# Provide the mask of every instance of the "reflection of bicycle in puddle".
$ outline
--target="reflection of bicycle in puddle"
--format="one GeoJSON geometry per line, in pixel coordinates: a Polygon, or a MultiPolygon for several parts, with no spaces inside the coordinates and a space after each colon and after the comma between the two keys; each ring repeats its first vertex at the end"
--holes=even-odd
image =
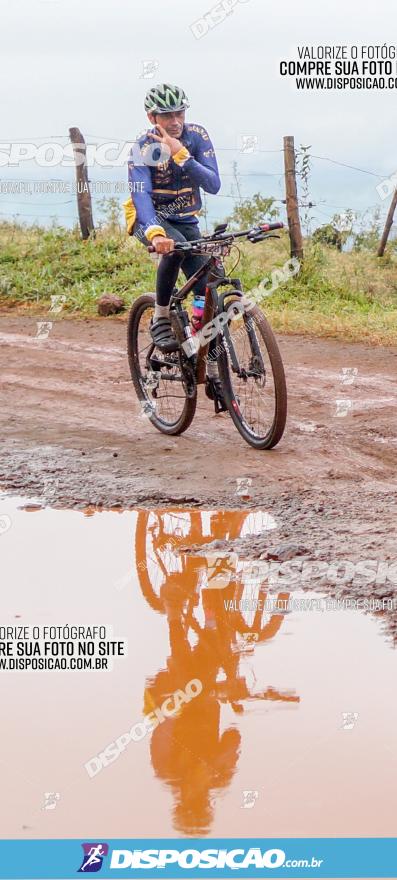
{"type": "MultiPolygon", "coordinates": [[[[235,553],[204,547],[211,542],[249,536],[274,527],[267,514],[240,511],[216,513],[193,511],[139,512],[136,535],[136,559],[142,592],[151,607],[167,617],[170,647],[166,666],[146,681],[144,712],[149,714],[177,691],[182,691],[191,679],[197,679],[203,684],[200,695],[183,706],[154,729],[151,740],[151,759],[156,776],[167,783],[174,795],[174,827],[184,834],[206,834],[212,822],[211,796],[229,785],[236,769],[241,737],[233,716],[243,714],[248,702],[276,701],[284,703],[298,703],[299,696],[270,687],[257,691],[255,674],[244,666],[257,645],[275,636],[283,622],[284,614],[239,608],[248,588],[244,578],[244,565],[235,553]],[[221,732],[221,705],[227,713],[232,709],[228,727],[221,732]],[[194,555],[186,551],[194,546],[194,555]]],[[[267,591],[265,584],[257,584],[256,593],[265,602],[267,591]]],[[[280,593],[278,599],[286,599],[288,594],[280,593]]]]}

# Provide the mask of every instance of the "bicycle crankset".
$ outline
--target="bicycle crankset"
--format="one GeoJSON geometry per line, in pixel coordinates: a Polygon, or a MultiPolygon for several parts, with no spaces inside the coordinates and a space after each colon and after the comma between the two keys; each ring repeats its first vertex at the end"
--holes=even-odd
{"type": "Polygon", "coordinates": [[[184,387],[188,398],[191,398],[195,396],[197,386],[196,379],[195,370],[194,366],[190,363],[188,359],[184,359],[182,365],[181,364],[182,382],[184,387]]]}

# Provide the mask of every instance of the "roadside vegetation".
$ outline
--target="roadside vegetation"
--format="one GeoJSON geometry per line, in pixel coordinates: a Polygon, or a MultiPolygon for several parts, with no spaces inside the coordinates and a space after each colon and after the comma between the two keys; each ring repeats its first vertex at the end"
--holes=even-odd
{"type": "MultiPolygon", "coordinates": [[[[264,294],[261,304],[275,329],[288,333],[299,333],[384,344],[397,344],[397,242],[391,241],[383,258],[376,258],[376,246],[380,232],[376,217],[372,217],[366,227],[355,231],[353,216],[350,229],[346,221],[347,211],[342,220],[337,216],[328,224],[304,238],[305,259],[298,274],[278,287],[269,297],[264,294]],[[343,249],[349,239],[350,251],[343,249]]],[[[94,239],[83,243],[78,229],[68,230],[55,224],[50,228],[0,223],[0,309],[42,315],[50,311],[52,295],[66,296],[61,316],[96,316],[99,296],[113,293],[123,298],[126,309],[139,294],[154,289],[156,264],[137,240],[126,235],[120,221],[118,206],[104,204],[104,220],[94,239]]],[[[270,287],[272,271],[281,268],[289,258],[289,238],[284,231],[280,238],[253,245],[246,243],[233,250],[226,264],[227,271],[241,278],[247,292],[264,282],[270,287]],[[239,264],[232,270],[239,256],[239,264]]],[[[258,195],[242,201],[229,218],[230,228],[244,228],[262,219],[277,219],[278,211],[272,199],[265,199],[258,195]]]]}

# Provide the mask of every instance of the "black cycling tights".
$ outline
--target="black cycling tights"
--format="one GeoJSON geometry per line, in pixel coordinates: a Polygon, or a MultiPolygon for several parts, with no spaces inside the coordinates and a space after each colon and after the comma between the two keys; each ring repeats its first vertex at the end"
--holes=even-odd
{"type": "MultiPolygon", "coordinates": [[[[156,301],[158,305],[167,306],[170,300],[171,294],[177,280],[180,267],[186,278],[190,278],[203,264],[208,258],[204,256],[185,255],[175,252],[162,256],[157,273],[156,292],[156,301]]],[[[200,231],[197,223],[172,223],[168,221],[162,221],[162,225],[168,237],[177,242],[191,241],[200,238],[200,231]]],[[[206,276],[194,286],[194,293],[199,296],[205,296],[206,276]]]]}

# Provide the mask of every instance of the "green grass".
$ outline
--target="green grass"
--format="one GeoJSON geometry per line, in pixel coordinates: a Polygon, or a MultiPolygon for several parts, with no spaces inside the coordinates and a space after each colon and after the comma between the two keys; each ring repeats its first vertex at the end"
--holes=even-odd
{"type": "MultiPolygon", "coordinates": [[[[397,257],[388,252],[382,260],[369,251],[340,253],[336,249],[305,242],[305,259],[300,272],[262,301],[262,307],[275,329],[289,333],[299,333],[389,345],[397,343],[397,257]]],[[[253,287],[276,267],[281,267],[289,255],[287,241],[284,237],[283,243],[260,245],[261,253],[248,254],[246,247],[243,262],[247,262],[246,279],[253,287]]]]}
{"type": "MultiPolygon", "coordinates": [[[[4,223],[0,225],[0,305],[2,309],[36,313],[50,308],[52,295],[67,295],[62,316],[96,316],[97,300],[104,292],[122,296],[127,308],[140,293],[154,289],[156,267],[142,245],[117,230],[102,229],[94,240],[82,243],[78,230],[70,231],[55,227],[49,230],[4,223]]],[[[397,344],[397,257],[391,251],[381,260],[369,251],[341,253],[330,247],[315,245],[308,241],[305,245],[305,260],[300,273],[262,300],[262,305],[274,328],[287,333],[299,333],[366,341],[375,344],[397,344]]],[[[254,288],[275,269],[282,267],[289,257],[287,234],[280,239],[254,245],[244,243],[240,248],[240,263],[231,274],[240,276],[246,291],[254,288]]],[[[232,252],[225,266],[229,271],[233,268],[237,252],[232,252]]]]}
{"type": "Polygon", "coordinates": [[[83,243],[77,231],[69,231],[58,228],[45,230],[0,224],[0,301],[2,305],[51,306],[51,295],[66,295],[65,314],[95,315],[97,311],[97,300],[104,293],[119,294],[128,305],[136,296],[148,289],[153,289],[154,270],[152,261],[138,242],[116,232],[110,233],[100,232],[96,238],[83,243]]]}

